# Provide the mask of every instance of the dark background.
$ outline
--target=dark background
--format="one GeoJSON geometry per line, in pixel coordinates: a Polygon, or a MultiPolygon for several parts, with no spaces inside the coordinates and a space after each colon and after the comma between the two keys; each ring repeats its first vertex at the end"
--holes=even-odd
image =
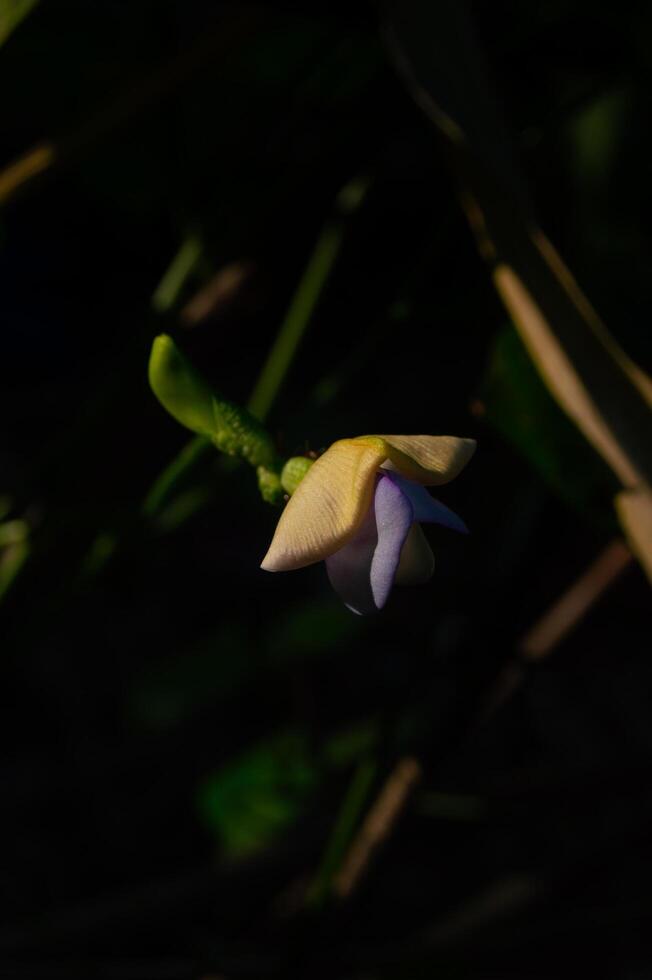
{"type": "MultiPolygon", "coordinates": [[[[0,804],[0,976],[132,978],[240,977],[371,978],[472,977],[650,977],[652,689],[648,583],[634,562],[546,659],[525,667],[513,695],[487,713],[526,632],[618,534],[611,501],[618,483],[547,394],[508,320],[468,229],[437,135],[398,79],[382,37],[383,11],[370,4],[223,4],[193,0],[40,0],[0,47],[0,163],[4,167],[45,140],[57,147],[53,165],[15,189],[0,211],[0,671],[0,804]],[[154,512],[142,508],[156,478],[189,439],[149,392],[145,371],[152,337],[165,329],[228,397],[245,403],[325,222],[338,222],[339,253],[268,421],[284,455],[325,448],[337,438],[370,432],[449,433],[478,439],[476,459],[441,496],[472,528],[468,540],[435,529],[436,574],[425,588],[396,591],[383,615],[361,621],[340,606],[320,565],[283,576],[258,570],[279,514],[260,500],[251,471],[204,453],[154,512]],[[421,779],[348,900],[332,893],[332,876],[389,776],[404,757],[419,759],[421,779]],[[182,312],[196,293],[233,263],[243,282],[192,327],[182,312]],[[151,298],[187,238],[200,243],[200,257],[164,312],[151,298]],[[357,178],[369,183],[360,206],[343,218],[334,203],[341,188],[357,178]],[[341,814],[365,785],[349,826],[341,814]]],[[[472,17],[541,222],[624,349],[650,369],[650,137],[652,118],[652,16],[647,4],[473,3],[472,17]]]]}

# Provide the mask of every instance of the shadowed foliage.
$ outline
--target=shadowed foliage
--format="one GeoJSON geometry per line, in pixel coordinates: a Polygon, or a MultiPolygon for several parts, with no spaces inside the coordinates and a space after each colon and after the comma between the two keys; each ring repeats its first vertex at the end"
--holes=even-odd
{"type": "Polygon", "coordinates": [[[217,3],[212,0],[0,0],[0,329],[0,555],[1,785],[0,977],[396,979],[576,976],[578,971],[625,980],[648,975],[652,728],[649,641],[649,382],[652,336],[648,327],[651,96],[650,11],[642,4],[545,3],[217,3]],[[461,435],[478,441],[470,466],[435,494],[468,524],[468,537],[428,527],[436,572],[428,585],[394,590],[382,615],[357,618],[338,602],[322,564],[278,575],[259,569],[282,510],[286,459],[313,460],[337,440],[381,432],[461,435]],[[171,339],[180,390],[162,392],[190,433],[163,410],[147,383],[150,350],[160,334],[171,339]],[[187,391],[201,394],[201,414],[185,414],[187,391]]]}

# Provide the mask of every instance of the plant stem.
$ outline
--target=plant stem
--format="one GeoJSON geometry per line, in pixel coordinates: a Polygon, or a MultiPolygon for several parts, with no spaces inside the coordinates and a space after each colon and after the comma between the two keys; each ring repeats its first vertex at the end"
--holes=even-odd
{"type": "MultiPolygon", "coordinates": [[[[367,191],[368,180],[356,178],[345,185],[336,197],[333,214],[325,223],[307,265],[290,302],[288,310],[255,385],[247,405],[249,411],[261,421],[265,420],[283,383],[342,246],[346,217],[359,207],[367,191]]],[[[195,436],[159,475],[146,497],[142,510],[146,515],[152,516],[178,482],[211,447],[210,441],[200,436],[195,436]]],[[[172,275],[175,264],[179,263],[184,244],[158,286],[157,294],[170,276],[180,289],[180,277],[172,275]]]]}
{"type": "Polygon", "coordinates": [[[145,515],[149,517],[153,516],[164,502],[170,492],[181,478],[212,446],[210,440],[203,436],[194,436],[184,447],[180,452],[159,475],[150,489],[143,504],[142,510],[145,515]]]}
{"type": "Polygon", "coordinates": [[[176,302],[187,280],[199,262],[202,252],[202,246],[200,238],[196,235],[192,234],[185,239],[163,276],[152,296],[151,304],[156,313],[167,313],[176,302]]]}
{"type": "Polygon", "coordinates": [[[346,216],[358,207],[364,196],[367,186],[366,181],[355,179],[347,184],[338,195],[335,205],[335,214],[327,220],[320,234],[275,340],[264,364],[248,404],[249,411],[261,420],[267,417],[282,385],[340,252],[344,237],[346,216]]]}
{"type": "Polygon", "coordinates": [[[306,901],[308,905],[319,905],[325,900],[331,889],[334,876],[350,843],[369,795],[377,769],[376,761],[367,757],[359,763],[349,784],[334,825],[319,869],[309,890],[306,901]]]}

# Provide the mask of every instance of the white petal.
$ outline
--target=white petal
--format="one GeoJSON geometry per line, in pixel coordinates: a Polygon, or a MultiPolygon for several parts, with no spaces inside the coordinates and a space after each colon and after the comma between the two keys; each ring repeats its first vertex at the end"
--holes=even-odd
{"type": "Polygon", "coordinates": [[[434,571],[435,561],[432,550],[419,524],[413,523],[404,545],[395,578],[395,583],[400,585],[413,584],[423,584],[431,578],[434,571]]]}

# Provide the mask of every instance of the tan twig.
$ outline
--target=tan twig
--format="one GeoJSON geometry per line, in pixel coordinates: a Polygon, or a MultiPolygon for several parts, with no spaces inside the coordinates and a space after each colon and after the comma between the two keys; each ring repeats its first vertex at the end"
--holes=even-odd
{"type": "Polygon", "coordinates": [[[608,545],[569,588],[559,597],[517,643],[517,659],[506,664],[490,691],[480,718],[480,723],[484,723],[499,708],[510,699],[520,685],[525,674],[525,663],[540,661],[553,652],[566,636],[580,623],[608,589],[633,562],[633,557],[629,549],[622,539],[615,539],[608,545]]]}
{"type": "Polygon", "coordinates": [[[388,837],[404,809],[411,792],[420,779],[422,772],[420,763],[414,757],[405,757],[399,761],[385,783],[377,798],[371,807],[358,833],[352,842],[333,884],[335,894],[341,898],[346,898],[352,893],[371,861],[380,844],[388,837]]]}
{"type": "Polygon", "coordinates": [[[615,539],[608,545],[580,576],[526,633],[518,645],[518,653],[528,661],[541,660],[554,650],[565,637],[579,624],[607,590],[633,561],[631,552],[622,539],[615,539]]]}
{"type": "Polygon", "coordinates": [[[255,270],[252,262],[241,260],[223,266],[192,298],[180,312],[180,321],[184,327],[193,327],[210,318],[216,317],[227,312],[240,297],[245,287],[250,283],[255,270]]]}
{"type": "Polygon", "coordinates": [[[235,44],[250,34],[265,15],[262,8],[250,8],[244,12],[238,11],[237,19],[226,16],[215,32],[202,37],[150,75],[133,80],[111,101],[95,114],[86,119],[73,133],[56,140],[43,140],[0,170],[0,204],[4,204],[18,192],[30,185],[35,178],[51,170],[54,164],[69,164],[84,156],[93,145],[172,93],[196,72],[234,50],[235,44]]]}

